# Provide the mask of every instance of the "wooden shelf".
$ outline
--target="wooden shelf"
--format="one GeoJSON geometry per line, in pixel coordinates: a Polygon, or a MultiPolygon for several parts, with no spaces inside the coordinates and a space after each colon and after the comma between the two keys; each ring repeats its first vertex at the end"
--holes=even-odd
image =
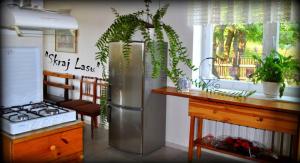
{"type": "Polygon", "coordinates": [[[290,158],[284,157],[283,156],[278,159],[279,160],[273,159],[266,159],[254,158],[247,156],[237,153],[226,150],[216,148],[212,146],[201,143],[201,148],[203,148],[218,152],[229,155],[244,159],[250,160],[258,162],[264,162],[262,163],[267,162],[265,163],[270,162],[274,163],[279,162],[277,163],[282,162],[292,162],[290,158]]]}

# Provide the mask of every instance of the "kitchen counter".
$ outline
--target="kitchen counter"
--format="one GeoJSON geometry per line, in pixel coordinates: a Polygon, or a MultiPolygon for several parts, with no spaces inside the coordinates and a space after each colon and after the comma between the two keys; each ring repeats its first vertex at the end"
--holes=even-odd
{"type": "Polygon", "coordinates": [[[66,123],[41,129],[20,134],[16,135],[11,135],[2,132],[2,140],[3,144],[2,149],[5,162],[54,162],[82,162],[83,156],[83,121],[74,121],[66,123]]]}
{"type": "Polygon", "coordinates": [[[67,130],[66,129],[67,126],[67,129],[71,129],[75,128],[79,126],[83,126],[83,122],[79,120],[75,120],[77,121],[69,122],[57,125],[44,128],[27,132],[25,133],[14,135],[9,134],[5,132],[1,132],[2,134],[10,139],[14,140],[23,138],[33,136],[42,135],[46,133],[50,134],[55,132],[67,130]]]}

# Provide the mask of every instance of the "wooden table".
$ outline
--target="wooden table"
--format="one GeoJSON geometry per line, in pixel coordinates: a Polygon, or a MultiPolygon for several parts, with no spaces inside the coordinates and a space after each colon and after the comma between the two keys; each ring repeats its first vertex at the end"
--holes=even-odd
{"type": "Polygon", "coordinates": [[[201,152],[201,147],[210,149],[244,158],[254,160],[254,159],[246,156],[238,155],[238,154],[216,149],[202,144],[202,129],[203,119],[207,119],[221,122],[267,130],[288,133],[292,135],[293,145],[292,157],[294,161],[300,161],[300,142],[299,144],[300,127],[299,123],[300,117],[300,103],[296,103],[280,101],[250,98],[251,97],[243,98],[239,98],[233,97],[210,93],[203,91],[197,91],[191,90],[190,92],[186,93],[177,92],[175,88],[171,87],[167,87],[163,88],[153,89],[152,92],[160,94],[177,96],[182,97],[189,98],[189,107],[190,125],[189,144],[188,159],[192,161],[194,147],[197,146],[197,157],[200,158],[201,152]],[[195,120],[198,120],[197,138],[194,139],[195,120]]]}

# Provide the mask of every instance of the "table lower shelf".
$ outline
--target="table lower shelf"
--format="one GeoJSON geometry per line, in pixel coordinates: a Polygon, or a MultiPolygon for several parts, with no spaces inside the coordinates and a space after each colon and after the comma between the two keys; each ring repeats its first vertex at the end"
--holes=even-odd
{"type": "Polygon", "coordinates": [[[281,157],[278,159],[268,159],[258,158],[254,158],[237,153],[222,149],[217,148],[210,145],[208,145],[201,143],[201,148],[202,148],[218,152],[229,155],[244,159],[250,160],[258,162],[270,162],[274,163],[279,162],[277,163],[282,162],[292,162],[291,158],[283,156],[279,156],[281,157]]]}

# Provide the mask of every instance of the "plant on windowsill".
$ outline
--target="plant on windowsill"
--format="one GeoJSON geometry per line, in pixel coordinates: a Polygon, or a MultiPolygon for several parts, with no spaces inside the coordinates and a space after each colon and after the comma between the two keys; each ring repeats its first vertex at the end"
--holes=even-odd
{"type": "Polygon", "coordinates": [[[296,82],[297,86],[299,84],[300,78],[299,73],[300,75],[300,68],[299,61],[298,61],[291,56],[285,56],[281,54],[274,50],[271,50],[271,53],[263,59],[259,56],[253,54],[253,58],[257,61],[258,65],[256,70],[255,71],[250,77],[255,84],[261,81],[263,85],[263,87],[264,93],[266,97],[274,98],[278,96],[282,97],[286,84],[287,81],[292,82],[296,82]]]}

